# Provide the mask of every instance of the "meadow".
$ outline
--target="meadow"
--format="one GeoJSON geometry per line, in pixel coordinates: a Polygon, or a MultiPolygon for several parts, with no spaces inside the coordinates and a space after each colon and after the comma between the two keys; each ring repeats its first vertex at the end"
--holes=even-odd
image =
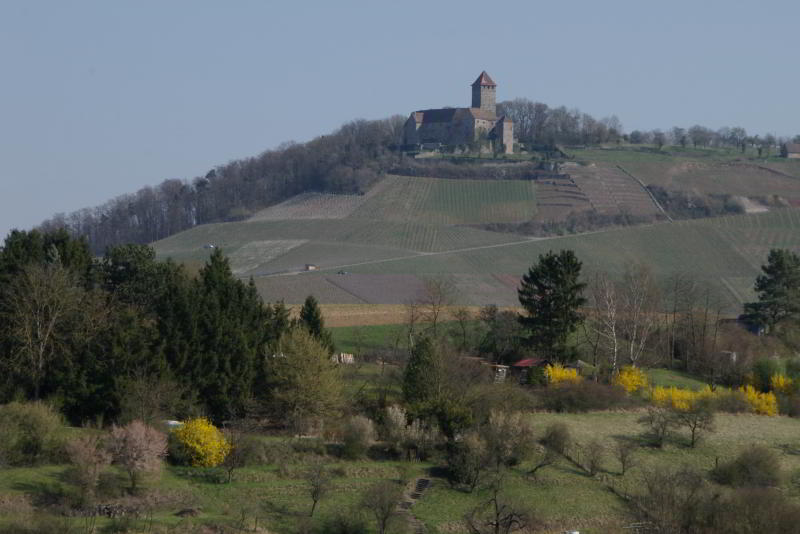
{"type": "MultiPolygon", "coordinates": [[[[145,511],[140,519],[98,519],[95,525],[107,532],[150,532],[160,528],[183,528],[177,532],[201,531],[199,525],[214,523],[251,531],[257,523],[266,532],[294,532],[305,519],[311,504],[304,472],[308,461],[320,454],[334,474],[332,489],[320,504],[314,518],[320,523],[340,513],[355,514],[363,492],[377,481],[428,478],[433,483],[411,510],[431,533],[463,533],[462,517],[487,498],[486,490],[478,489],[471,493],[450,486],[437,462],[408,462],[383,458],[379,443],[369,459],[351,461],[340,458],[317,443],[302,443],[290,438],[263,437],[269,456],[264,464],[235,470],[233,482],[225,484],[219,469],[168,466],[159,478],[148,481],[144,495],[113,500],[138,506],[145,511]],[[180,517],[177,512],[187,509],[195,510],[193,517],[180,517]]],[[[574,441],[569,456],[580,461],[582,448],[591,441],[599,441],[606,450],[600,471],[593,477],[565,457],[538,472],[534,479],[527,474],[533,465],[529,460],[510,469],[504,480],[505,493],[533,508],[545,527],[538,532],[555,533],[573,529],[589,534],[624,533],[635,520],[630,508],[615,492],[636,494],[644,471],[660,466],[676,467],[686,465],[707,474],[717,462],[727,461],[751,444],[762,444],[778,453],[784,476],[780,489],[793,500],[800,500],[800,438],[796,421],[783,416],[775,417],[718,414],[715,431],[707,435],[696,448],[689,448],[686,432],[677,431],[662,450],[650,447],[640,440],[643,428],[637,421],[642,414],[637,410],[578,414],[533,413],[528,416],[538,440],[550,423],[566,423],[574,441]],[[623,476],[611,450],[619,440],[637,442],[636,465],[623,476]]],[[[65,463],[32,467],[2,469],[0,479],[0,529],[32,513],[32,503],[70,493],[69,468],[65,463]]],[[[83,518],[53,516],[51,522],[81,532],[87,521],[83,518]]],[[[48,516],[39,512],[28,523],[41,524],[48,516]]],[[[391,532],[401,532],[402,519],[391,532]]]]}

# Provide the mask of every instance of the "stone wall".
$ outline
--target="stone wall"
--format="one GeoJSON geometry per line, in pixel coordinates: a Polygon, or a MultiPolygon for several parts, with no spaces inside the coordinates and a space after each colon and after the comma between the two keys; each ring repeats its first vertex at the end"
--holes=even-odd
{"type": "Polygon", "coordinates": [[[492,113],[496,113],[496,87],[488,86],[476,86],[478,85],[472,87],[472,108],[479,108],[488,111],[492,113]]]}

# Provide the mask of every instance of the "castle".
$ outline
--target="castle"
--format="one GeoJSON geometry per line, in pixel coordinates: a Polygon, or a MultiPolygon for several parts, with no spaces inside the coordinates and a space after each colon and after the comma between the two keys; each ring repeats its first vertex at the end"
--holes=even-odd
{"type": "Polygon", "coordinates": [[[507,116],[496,117],[496,84],[484,70],[472,85],[472,106],[468,108],[448,108],[413,111],[404,126],[404,145],[438,144],[452,146],[469,146],[484,137],[494,144],[495,150],[508,154],[513,153],[513,121],[507,116]]]}

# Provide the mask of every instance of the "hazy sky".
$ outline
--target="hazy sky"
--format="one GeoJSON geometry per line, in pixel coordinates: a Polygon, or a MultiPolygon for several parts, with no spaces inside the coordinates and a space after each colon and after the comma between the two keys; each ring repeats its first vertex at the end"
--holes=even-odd
{"type": "Polygon", "coordinates": [[[751,133],[800,134],[798,47],[800,1],[782,1],[519,1],[281,1],[71,1],[0,0],[0,239],[13,227],[27,228],[52,215],[94,205],[167,178],[192,178],[227,160],[254,155],[288,140],[305,141],[355,118],[378,118],[428,107],[470,105],[469,85],[484,68],[498,84],[498,100],[525,97],[555,106],[577,107],[599,118],[616,113],[628,131],[699,123],[712,127],[741,125],[751,133]]]}

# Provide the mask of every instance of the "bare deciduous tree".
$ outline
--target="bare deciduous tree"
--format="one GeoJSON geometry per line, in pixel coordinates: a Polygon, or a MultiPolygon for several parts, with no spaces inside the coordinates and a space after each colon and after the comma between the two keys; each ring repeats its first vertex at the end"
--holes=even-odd
{"type": "Polygon", "coordinates": [[[452,303],[456,290],[454,283],[450,278],[444,277],[435,277],[431,278],[426,278],[423,283],[423,293],[419,301],[419,305],[421,309],[424,320],[430,324],[430,329],[435,337],[437,333],[437,325],[443,317],[446,307],[452,303]]]}
{"type": "Polygon", "coordinates": [[[166,456],[167,448],[167,439],[164,434],[140,421],[134,421],[122,427],[113,427],[110,434],[109,447],[115,463],[124,469],[129,476],[131,484],[131,492],[136,491],[138,483],[142,474],[159,472],[162,466],[162,458],[166,456]]]}
{"type": "Polygon", "coordinates": [[[305,473],[305,479],[308,484],[308,488],[309,494],[312,500],[312,505],[309,515],[312,518],[319,501],[326,497],[331,488],[331,475],[329,470],[323,462],[318,461],[312,463],[305,473]]]}
{"type": "Polygon", "coordinates": [[[624,476],[629,469],[634,466],[635,460],[636,444],[629,440],[618,440],[613,450],[615,456],[619,462],[621,467],[621,474],[624,476]]]}
{"type": "Polygon", "coordinates": [[[386,534],[388,528],[392,519],[396,516],[397,510],[397,506],[402,494],[402,489],[399,485],[392,481],[384,480],[368,488],[362,498],[362,506],[375,518],[377,529],[379,534],[386,534]]]}
{"type": "Polygon", "coordinates": [[[536,521],[535,514],[525,505],[512,501],[503,494],[503,474],[497,474],[488,486],[489,499],[474,509],[464,517],[471,534],[508,534],[532,527],[536,521]]]}
{"type": "Polygon", "coordinates": [[[638,264],[626,270],[623,276],[622,286],[623,290],[620,296],[621,312],[621,330],[626,347],[626,356],[631,365],[636,366],[644,354],[649,339],[658,324],[658,313],[660,309],[660,299],[659,292],[651,271],[646,265],[638,264]]]}
{"type": "Polygon", "coordinates": [[[469,309],[464,307],[460,307],[452,312],[452,317],[457,323],[460,336],[459,350],[465,351],[469,348],[468,335],[468,330],[470,321],[473,320],[473,316],[469,309]]]}
{"type": "Polygon", "coordinates": [[[604,273],[598,273],[590,285],[590,292],[591,303],[596,311],[590,315],[588,323],[593,330],[602,338],[608,357],[608,362],[613,375],[617,370],[619,356],[619,335],[620,331],[619,318],[619,299],[617,285],[604,273]]]}
{"type": "Polygon", "coordinates": [[[41,386],[50,363],[59,353],[66,324],[74,312],[78,310],[82,292],[77,286],[72,274],[58,263],[46,265],[31,265],[24,269],[11,283],[5,300],[7,308],[3,312],[10,326],[9,330],[16,346],[15,361],[30,377],[33,386],[35,399],[39,399],[41,386]]]}
{"type": "Polygon", "coordinates": [[[74,475],[76,483],[81,490],[85,499],[90,499],[94,496],[99,478],[104,468],[111,463],[111,455],[106,449],[101,436],[94,434],[87,435],[76,438],[66,444],[66,451],[75,469],[74,475]]]}

